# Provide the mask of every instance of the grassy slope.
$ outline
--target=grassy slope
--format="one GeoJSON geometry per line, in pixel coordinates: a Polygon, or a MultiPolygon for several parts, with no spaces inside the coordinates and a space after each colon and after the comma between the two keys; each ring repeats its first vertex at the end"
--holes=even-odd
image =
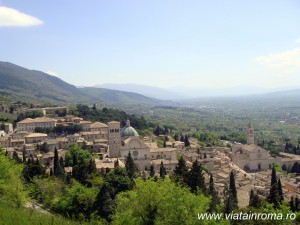
{"type": "Polygon", "coordinates": [[[70,220],[68,220],[60,216],[56,215],[48,215],[43,213],[37,212],[31,209],[23,208],[15,208],[10,206],[5,203],[0,202],[0,225],[37,225],[60,225],[65,224],[76,225],[83,224],[70,220]]]}

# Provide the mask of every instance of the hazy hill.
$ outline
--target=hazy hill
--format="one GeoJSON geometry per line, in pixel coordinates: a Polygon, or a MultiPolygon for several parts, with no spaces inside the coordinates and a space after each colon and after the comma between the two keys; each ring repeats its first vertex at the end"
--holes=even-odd
{"type": "Polygon", "coordinates": [[[114,102],[127,103],[144,104],[157,105],[166,104],[169,102],[160,100],[147,97],[143,95],[131,92],[127,92],[109,89],[101,88],[86,87],[84,88],[78,88],[84,93],[92,97],[100,99],[106,101],[114,102]]]}
{"type": "Polygon", "coordinates": [[[99,88],[103,88],[115,90],[137,93],[148,97],[164,100],[176,100],[184,98],[184,95],[179,94],[174,91],[170,91],[166,89],[153,86],[138,84],[134,84],[130,83],[126,84],[118,84],[106,83],[108,84],[97,85],[93,86],[99,88]]]}
{"type": "Polygon", "coordinates": [[[40,71],[26,69],[8,62],[0,62],[0,94],[13,96],[17,98],[36,100],[42,101],[61,102],[75,103],[82,102],[88,102],[92,103],[99,102],[106,102],[121,103],[125,104],[130,103],[141,104],[162,105],[167,104],[167,102],[147,97],[136,93],[112,90],[100,88],[78,88],[64,81],[59,78],[40,71]]]}

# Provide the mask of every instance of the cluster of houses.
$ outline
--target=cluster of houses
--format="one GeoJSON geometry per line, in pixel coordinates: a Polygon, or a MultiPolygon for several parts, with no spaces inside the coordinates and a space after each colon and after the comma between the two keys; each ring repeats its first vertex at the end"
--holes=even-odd
{"type": "MultiPolygon", "coordinates": [[[[140,171],[149,171],[152,164],[158,173],[162,161],[168,174],[174,170],[178,162],[178,153],[180,153],[190,167],[193,161],[198,160],[206,169],[206,181],[209,182],[209,174],[214,175],[215,185],[218,191],[222,193],[229,179],[229,175],[231,170],[235,171],[239,202],[241,207],[246,206],[248,202],[250,189],[253,189],[263,196],[268,194],[271,179],[270,170],[274,164],[291,166],[296,162],[300,162],[300,157],[285,153],[278,157],[271,156],[270,152],[254,144],[254,128],[249,124],[247,131],[247,144],[233,144],[231,148],[225,147],[211,147],[201,148],[197,144],[197,140],[191,140],[191,147],[186,149],[183,142],[173,141],[167,141],[164,148],[158,147],[156,142],[152,141],[153,137],[145,137],[141,138],[138,133],[131,125],[128,119],[125,126],[122,129],[119,121],[111,121],[107,123],[95,122],[87,121],[82,118],[70,115],[66,115],[63,117],[39,117],[34,119],[28,118],[17,123],[14,131],[12,124],[5,124],[5,129],[0,132],[0,143],[11,157],[16,151],[21,159],[25,148],[28,157],[38,158],[42,162],[51,167],[53,163],[54,153],[56,147],[60,156],[64,157],[68,148],[71,143],[75,143],[94,154],[95,158],[96,166],[99,171],[115,169],[117,159],[120,166],[124,166],[126,157],[130,152],[140,171]],[[58,125],[63,126],[79,125],[83,129],[79,132],[74,134],[62,134],[62,135],[39,133],[34,132],[37,128],[52,129],[58,125]]],[[[290,178],[278,173],[281,178],[285,195],[290,196],[296,194],[300,194],[300,177],[290,178]]],[[[49,112],[55,113],[58,109],[51,109],[49,112]]],[[[71,172],[73,168],[65,168],[67,172],[71,172]]]]}

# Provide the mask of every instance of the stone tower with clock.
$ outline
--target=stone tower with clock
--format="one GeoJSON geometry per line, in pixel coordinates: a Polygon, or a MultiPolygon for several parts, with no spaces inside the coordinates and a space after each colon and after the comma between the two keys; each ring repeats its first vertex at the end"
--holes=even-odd
{"type": "Polygon", "coordinates": [[[247,133],[247,143],[248,145],[253,144],[255,144],[254,139],[254,129],[251,123],[248,124],[247,133]]]}

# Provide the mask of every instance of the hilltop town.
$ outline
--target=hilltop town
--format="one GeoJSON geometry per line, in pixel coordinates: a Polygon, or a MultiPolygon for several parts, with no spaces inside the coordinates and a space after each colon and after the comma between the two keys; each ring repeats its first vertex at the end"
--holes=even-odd
{"type": "MultiPolygon", "coordinates": [[[[0,143],[7,155],[11,158],[15,157],[38,160],[46,167],[46,174],[53,170],[54,157],[56,148],[60,159],[64,160],[69,147],[73,142],[93,155],[97,171],[101,173],[113,170],[118,166],[124,167],[127,155],[131,155],[139,170],[144,176],[149,177],[150,167],[154,168],[156,174],[159,174],[160,168],[163,163],[167,174],[172,173],[178,164],[178,157],[182,156],[190,169],[195,159],[201,164],[205,171],[205,182],[209,184],[209,175],[212,174],[218,193],[222,196],[232,170],[235,174],[238,196],[239,207],[246,207],[249,203],[249,196],[251,189],[264,198],[269,194],[272,167],[276,164],[280,168],[291,168],[296,163],[300,162],[300,157],[286,153],[282,153],[278,156],[271,155],[270,152],[255,144],[254,128],[250,123],[246,129],[247,135],[247,144],[224,142],[228,145],[205,147],[198,145],[197,139],[189,138],[189,146],[182,140],[175,140],[170,133],[157,136],[153,134],[146,136],[140,136],[127,118],[125,126],[121,127],[121,121],[110,121],[106,123],[99,121],[91,121],[69,114],[68,107],[48,107],[39,109],[43,113],[43,117],[26,118],[16,123],[16,128],[10,123],[5,123],[1,132],[0,143]],[[73,130],[72,134],[65,132],[50,133],[53,129],[58,129],[67,128],[73,130]],[[156,140],[164,140],[164,147],[158,147],[156,140]]],[[[276,174],[281,180],[285,197],[288,199],[300,193],[300,178],[288,176],[283,171],[276,174]]],[[[65,165],[64,170],[66,174],[72,174],[72,166],[65,165]]],[[[37,109],[25,109],[32,112],[37,109]]]]}

